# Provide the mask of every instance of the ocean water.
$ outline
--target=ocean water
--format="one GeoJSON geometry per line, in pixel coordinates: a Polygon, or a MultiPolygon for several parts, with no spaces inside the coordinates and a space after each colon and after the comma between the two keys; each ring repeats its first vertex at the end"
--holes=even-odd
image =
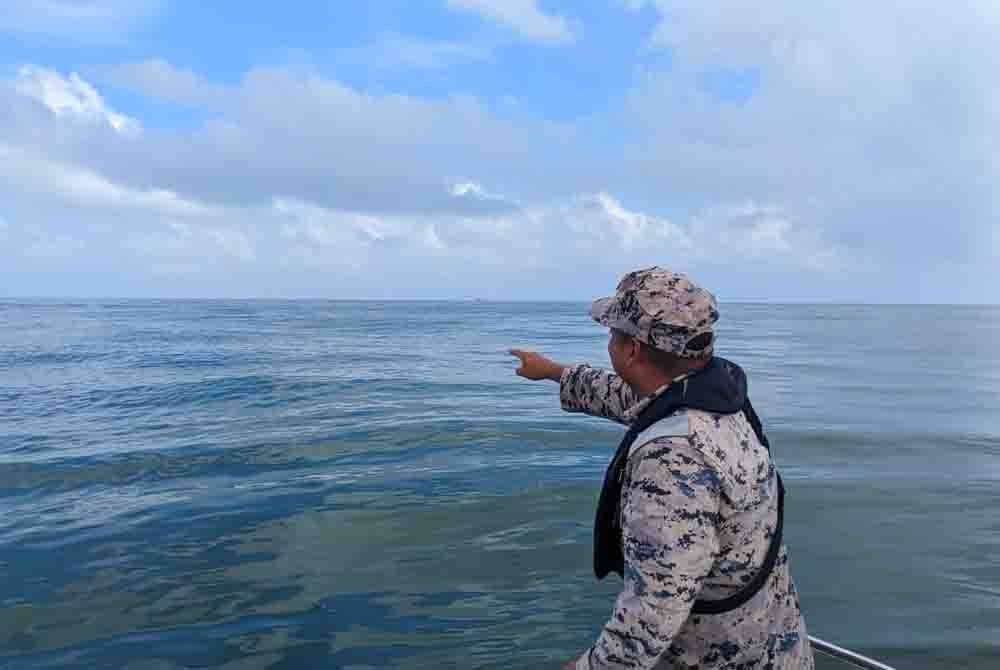
{"type": "MultiPolygon", "coordinates": [[[[272,301],[3,301],[0,311],[0,668],[555,668],[588,648],[609,614],[618,583],[591,577],[591,525],[601,478],[623,429],[612,423],[559,411],[556,384],[516,378],[508,347],[539,350],[561,362],[607,363],[605,331],[588,319],[585,304],[272,301]]],[[[997,669],[1000,661],[1000,307],[722,305],[719,353],[742,364],[788,489],[785,536],[810,633],[905,668],[997,669]]]]}

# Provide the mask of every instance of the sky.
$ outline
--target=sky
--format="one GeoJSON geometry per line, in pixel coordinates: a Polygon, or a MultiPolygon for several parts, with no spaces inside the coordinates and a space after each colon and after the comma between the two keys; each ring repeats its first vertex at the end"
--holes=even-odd
{"type": "Polygon", "coordinates": [[[750,0],[392,0],[265,3],[181,0],[5,0],[0,17],[0,297],[100,297],[585,300],[609,294],[627,271],[658,264],[685,273],[724,301],[1000,304],[1000,39],[1000,4],[992,0],[895,2],[750,0]]]}

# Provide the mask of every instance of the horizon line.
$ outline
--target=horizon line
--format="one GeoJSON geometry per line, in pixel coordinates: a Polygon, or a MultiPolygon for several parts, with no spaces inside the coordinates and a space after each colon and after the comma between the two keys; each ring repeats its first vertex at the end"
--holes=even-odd
{"type": "MultiPolygon", "coordinates": [[[[22,301],[55,302],[65,301],[82,302],[124,301],[201,302],[334,302],[357,303],[475,303],[493,304],[516,303],[543,304],[587,304],[593,299],[505,298],[344,298],[320,297],[227,297],[125,296],[0,296],[0,302],[22,301]]],[[[771,305],[876,306],[1000,307],[1000,303],[959,302],[955,303],[921,302],[870,302],[796,299],[792,300],[750,299],[739,298],[735,299],[718,299],[721,304],[771,305]]]]}

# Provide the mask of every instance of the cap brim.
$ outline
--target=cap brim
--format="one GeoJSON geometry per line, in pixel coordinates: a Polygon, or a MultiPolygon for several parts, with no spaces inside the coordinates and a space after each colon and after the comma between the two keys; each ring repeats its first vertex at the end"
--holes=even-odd
{"type": "Polygon", "coordinates": [[[608,308],[614,299],[614,295],[608,297],[600,298],[593,301],[591,308],[591,318],[602,325],[608,326],[606,316],[608,308]]]}
{"type": "Polygon", "coordinates": [[[591,317],[596,321],[603,326],[621,331],[631,336],[638,336],[639,330],[636,325],[623,318],[619,315],[615,316],[608,314],[613,311],[616,295],[595,300],[592,304],[591,309],[591,317]]]}

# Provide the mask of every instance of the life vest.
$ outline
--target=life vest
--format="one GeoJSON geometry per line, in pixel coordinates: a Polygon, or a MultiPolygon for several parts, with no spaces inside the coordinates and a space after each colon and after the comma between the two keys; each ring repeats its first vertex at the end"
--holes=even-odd
{"type": "MultiPolygon", "coordinates": [[[[770,452],[769,443],[758,417],[746,393],[746,375],[737,364],[715,356],[708,365],[669,387],[636,417],[623,438],[606,472],[596,514],[594,532],[594,570],[597,578],[602,579],[612,571],[624,576],[623,540],[620,513],[620,502],[626,466],[631,447],[638,437],[657,422],[667,418],[682,409],[694,409],[719,414],[743,413],[761,444],[770,452]]],[[[784,488],[780,476],[776,472],[779,495],[776,528],[763,563],[753,578],[735,593],[721,600],[697,600],[692,609],[692,614],[717,614],[734,610],[748,601],[763,587],[774,568],[782,541],[783,528],[784,488]]]]}

